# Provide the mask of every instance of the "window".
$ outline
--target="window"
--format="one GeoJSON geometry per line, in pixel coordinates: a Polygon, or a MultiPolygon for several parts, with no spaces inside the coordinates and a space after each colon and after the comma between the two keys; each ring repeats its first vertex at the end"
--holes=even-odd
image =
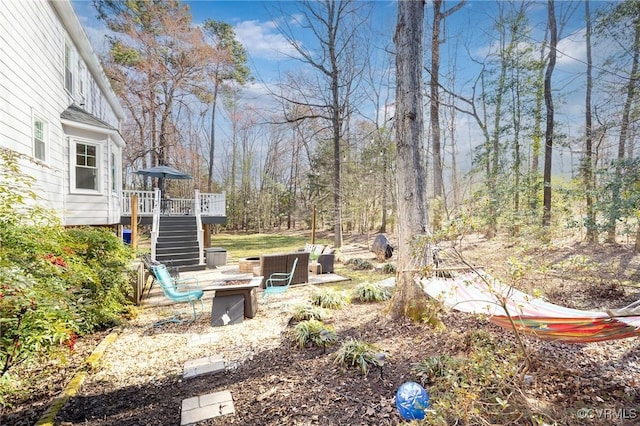
{"type": "Polygon", "coordinates": [[[115,193],[119,192],[118,191],[118,184],[117,163],[117,157],[115,153],[112,153],[111,158],[111,173],[112,191],[115,193]]]}
{"type": "Polygon", "coordinates": [[[73,94],[73,52],[71,47],[68,42],[65,42],[65,50],[64,54],[65,54],[64,60],[65,76],[64,74],[65,82],[65,88],[69,93],[73,94]]]}
{"type": "Polygon", "coordinates": [[[78,92],[81,97],[84,97],[84,69],[82,64],[81,61],[78,61],[78,71],[79,69],[78,76],[78,92]]]}
{"type": "Polygon", "coordinates": [[[33,151],[34,157],[40,160],[44,161],[46,158],[46,125],[44,121],[36,117],[33,122],[33,151]]]}
{"type": "Polygon", "coordinates": [[[99,185],[98,152],[98,146],[79,142],[76,142],[75,147],[76,147],[75,188],[79,190],[88,190],[99,191],[99,185]]]}

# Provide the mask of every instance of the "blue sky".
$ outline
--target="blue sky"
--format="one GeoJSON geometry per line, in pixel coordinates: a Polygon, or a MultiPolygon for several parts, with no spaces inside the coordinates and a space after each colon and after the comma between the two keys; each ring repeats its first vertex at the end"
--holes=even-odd
{"type": "MultiPolygon", "coordinates": [[[[278,73],[296,64],[286,59],[286,53],[293,53],[292,48],[278,31],[278,21],[289,19],[297,13],[298,5],[293,1],[245,1],[241,0],[227,1],[198,0],[184,2],[190,5],[194,24],[199,24],[208,18],[224,21],[233,25],[239,41],[243,43],[249,54],[250,65],[254,74],[260,80],[269,83],[278,79],[278,73]]],[[[495,41],[490,30],[491,23],[495,16],[496,2],[484,0],[471,0],[459,11],[449,17],[445,26],[449,35],[459,35],[460,39],[471,47],[470,52],[479,56],[484,54],[495,41]]],[[[584,60],[585,55],[581,30],[584,28],[584,9],[581,4],[576,10],[563,31],[564,39],[560,41],[559,50],[566,56],[560,55],[558,62],[558,82],[571,77],[561,74],[583,66],[580,62],[584,60]]],[[[96,13],[90,0],[73,0],[73,4],[95,49],[99,51],[104,48],[103,37],[106,30],[103,24],[95,19],[96,13]]],[[[390,45],[396,18],[396,2],[391,0],[374,1],[373,18],[376,22],[375,29],[388,35],[390,45]]],[[[537,23],[533,38],[539,40],[543,37],[543,26],[546,21],[546,0],[529,8],[530,22],[537,23]]],[[[459,48],[456,61],[460,74],[459,81],[470,78],[475,74],[473,64],[467,59],[463,48],[459,48]]],[[[562,9],[568,7],[569,2],[558,1],[556,5],[556,14],[562,13],[562,9]]],[[[297,35],[302,43],[313,43],[313,40],[302,32],[297,35]]],[[[443,45],[443,69],[447,66],[446,45],[443,45]]],[[[602,6],[605,2],[592,2],[592,11],[602,6]]],[[[431,18],[431,13],[427,8],[426,15],[427,23],[431,18]]],[[[449,7],[455,2],[447,1],[444,6],[449,7]]]]}
{"type": "MultiPolygon", "coordinates": [[[[249,64],[257,81],[247,88],[247,97],[264,101],[265,86],[277,82],[281,73],[301,64],[286,58],[286,53],[293,53],[292,48],[278,30],[278,22],[291,19],[297,12],[298,5],[292,1],[219,1],[204,0],[184,2],[189,4],[196,26],[208,18],[224,21],[234,26],[237,37],[249,53],[249,64]]],[[[584,4],[580,2],[563,29],[559,47],[559,56],[553,82],[564,97],[556,109],[557,118],[562,124],[564,132],[574,136],[580,132],[584,105],[584,73],[586,56],[584,42],[584,4]]],[[[467,50],[478,59],[482,59],[496,43],[495,32],[491,30],[497,7],[495,1],[471,0],[461,9],[446,20],[447,35],[457,36],[460,43],[456,51],[452,50],[452,43],[442,45],[441,61],[444,74],[455,56],[456,77],[459,87],[476,76],[478,68],[467,56],[467,50]]],[[[91,1],[73,0],[73,5],[95,49],[99,51],[104,48],[103,37],[106,31],[103,24],[95,19],[96,13],[91,1]]],[[[375,31],[384,34],[381,39],[391,48],[396,18],[396,2],[391,0],[374,1],[373,15],[375,31]]],[[[528,8],[528,15],[533,26],[532,40],[541,41],[547,17],[547,1],[541,1],[528,8]]],[[[462,130],[467,139],[477,139],[479,132],[474,123],[468,120],[467,128],[462,130]]],[[[556,1],[556,14],[559,18],[571,6],[570,2],[556,1]]],[[[313,38],[301,32],[296,34],[300,42],[309,46],[313,44],[313,38]]],[[[606,5],[605,2],[591,1],[592,12],[606,5]]],[[[593,50],[596,59],[608,50],[602,47],[593,50]]],[[[432,16],[427,4],[425,18],[428,25],[432,16]]],[[[425,47],[430,41],[427,27],[425,34],[425,47]]],[[[445,1],[445,7],[451,7],[455,1],[445,1]]]]}

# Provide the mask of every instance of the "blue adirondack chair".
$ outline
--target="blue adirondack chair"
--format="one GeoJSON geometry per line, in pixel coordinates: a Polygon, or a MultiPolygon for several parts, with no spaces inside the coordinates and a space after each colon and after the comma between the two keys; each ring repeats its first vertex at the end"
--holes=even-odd
{"type": "MultiPolygon", "coordinates": [[[[194,278],[190,278],[176,279],[171,276],[167,268],[163,263],[152,267],[154,275],[161,288],[166,297],[176,302],[186,302],[191,305],[193,313],[192,319],[187,322],[194,322],[197,318],[197,314],[195,304],[199,302],[203,310],[202,297],[205,292],[197,287],[198,281],[194,278]]],[[[185,322],[175,317],[172,319],[155,323],[157,324],[169,322],[185,322]]]]}
{"type": "Polygon", "coordinates": [[[266,281],[265,286],[262,296],[264,300],[268,295],[275,294],[279,294],[284,292],[289,289],[292,279],[294,275],[298,260],[298,258],[295,258],[290,272],[286,273],[279,273],[281,272],[272,273],[266,281]]]}

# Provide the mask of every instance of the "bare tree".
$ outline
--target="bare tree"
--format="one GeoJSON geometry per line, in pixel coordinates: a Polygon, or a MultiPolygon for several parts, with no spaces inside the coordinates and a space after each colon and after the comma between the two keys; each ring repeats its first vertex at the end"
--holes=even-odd
{"type": "Polygon", "coordinates": [[[106,73],[115,83],[116,92],[123,100],[139,136],[138,145],[132,144],[135,151],[134,161],[140,160],[151,165],[165,164],[169,162],[177,144],[181,143],[178,128],[179,105],[188,97],[193,95],[195,87],[199,87],[203,80],[206,63],[211,54],[210,48],[206,45],[201,31],[191,25],[191,18],[187,7],[174,0],[163,2],[122,2],[111,0],[94,1],[100,18],[114,34],[110,38],[110,47],[106,64],[106,73]]]}
{"type": "MultiPolygon", "coordinates": [[[[465,4],[466,0],[462,0],[454,6],[446,10],[441,10],[443,5],[443,0],[433,0],[433,14],[431,41],[430,98],[430,115],[433,171],[434,197],[437,199],[442,199],[444,190],[443,181],[443,158],[441,150],[440,101],[440,46],[442,43],[442,32],[441,25],[443,20],[461,8],[465,4]]],[[[440,223],[433,223],[435,230],[440,227],[440,223]]]]}
{"type": "Polygon", "coordinates": [[[287,116],[287,121],[316,120],[326,121],[330,134],[333,150],[334,247],[342,247],[342,198],[341,157],[346,131],[353,106],[353,95],[362,72],[362,64],[358,62],[356,42],[358,33],[366,21],[369,5],[351,0],[338,0],[308,1],[300,1],[299,15],[293,16],[299,26],[311,32],[316,40],[318,49],[314,50],[307,44],[299,43],[287,21],[280,28],[281,33],[296,51],[301,62],[315,72],[316,78],[308,79],[316,84],[295,87],[295,95],[279,96],[282,101],[296,105],[308,106],[308,109],[289,109],[293,111],[305,111],[303,115],[287,116]]]}
{"type": "Polygon", "coordinates": [[[426,295],[413,279],[417,271],[429,262],[428,249],[416,250],[416,241],[421,236],[426,236],[429,230],[428,205],[426,190],[426,165],[423,157],[424,147],[424,128],[422,90],[422,76],[424,1],[399,1],[398,6],[398,16],[394,41],[396,48],[396,111],[395,115],[397,158],[397,172],[396,176],[398,223],[398,261],[396,277],[396,291],[391,302],[391,314],[395,319],[407,316],[413,317],[423,310],[426,299],[426,295]]]}

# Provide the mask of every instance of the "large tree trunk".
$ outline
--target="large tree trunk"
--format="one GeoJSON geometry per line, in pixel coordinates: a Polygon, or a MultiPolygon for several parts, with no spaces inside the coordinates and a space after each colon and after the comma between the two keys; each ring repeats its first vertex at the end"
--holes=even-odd
{"type": "Polygon", "coordinates": [[[551,180],[554,122],[554,110],[552,96],[551,80],[556,61],[556,49],[558,40],[554,6],[554,0],[548,0],[548,12],[550,39],[550,48],[548,65],[545,73],[544,90],[544,94],[546,110],[546,120],[544,170],[543,210],[542,225],[546,228],[550,227],[551,217],[551,180]]]}
{"type": "Polygon", "coordinates": [[[423,159],[424,133],[423,125],[422,78],[424,1],[399,1],[398,6],[398,19],[394,40],[396,47],[396,112],[395,117],[397,152],[397,172],[396,176],[398,223],[398,257],[396,279],[396,291],[391,302],[391,316],[396,319],[408,316],[415,319],[420,317],[427,299],[425,293],[413,280],[416,272],[429,261],[428,248],[423,249],[421,254],[415,255],[413,243],[417,237],[426,235],[428,231],[428,205],[426,191],[426,178],[425,163],[423,159]]]}

